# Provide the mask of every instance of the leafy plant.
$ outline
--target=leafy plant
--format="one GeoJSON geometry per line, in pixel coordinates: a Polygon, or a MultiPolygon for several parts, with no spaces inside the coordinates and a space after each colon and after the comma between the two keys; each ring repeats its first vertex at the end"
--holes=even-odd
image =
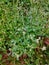
{"type": "Polygon", "coordinates": [[[49,1],[47,0],[0,0],[0,52],[2,49],[2,52],[7,53],[7,50],[9,50],[11,54],[12,58],[13,57],[17,59],[14,61],[19,60],[19,57],[24,54],[27,54],[29,58],[30,59],[26,59],[25,61],[27,65],[38,65],[43,64],[41,65],[49,64],[48,62],[49,58],[48,52],[49,54],[48,48],[49,50],[49,44],[47,45],[46,46],[43,42],[43,38],[46,38],[44,37],[48,38],[47,37],[49,38],[49,1]],[[47,47],[45,48],[47,49],[43,51],[42,48],[43,50],[43,46],[47,47]],[[44,56],[45,58],[47,60],[44,60],[44,56]],[[43,37],[42,39],[41,36],[43,37]]]}

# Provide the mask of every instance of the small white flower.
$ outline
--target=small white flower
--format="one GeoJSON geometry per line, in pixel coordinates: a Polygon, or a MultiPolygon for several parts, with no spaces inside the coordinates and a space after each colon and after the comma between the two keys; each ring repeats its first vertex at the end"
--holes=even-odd
{"type": "Polygon", "coordinates": [[[8,49],[11,51],[11,48],[8,49]]]}
{"type": "Polygon", "coordinates": [[[39,43],[39,39],[36,39],[36,43],[39,43]]]}
{"type": "Polygon", "coordinates": [[[44,45],[41,49],[42,51],[46,50],[46,47],[44,45]]]}
{"type": "Polygon", "coordinates": [[[23,5],[23,2],[22,3],[23,5]]]}
{"type": "Polygon", "coordinates": [[[41,38],[42,37],[37,38],[40,40],[41,38]]]}
{"type": "Polygon", "coordinates": [[[16,54],[17,60],[19,60],[19,56],[20,55],[16,54]]]}

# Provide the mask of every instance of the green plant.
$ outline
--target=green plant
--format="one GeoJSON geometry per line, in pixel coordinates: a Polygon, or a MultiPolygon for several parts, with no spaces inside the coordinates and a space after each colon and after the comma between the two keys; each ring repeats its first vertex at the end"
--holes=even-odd
{"type": "MultiPolygon", "coordinates": [[[[29,58],[29,60],[27,58],[26,63],[28,64],[29,63],[29,65],[33,65],[31,64],[30,63],[31,60],[33,64],[34,65],[40,65],[40,61],[42,65],[49,64],[48,62],[49,58],[49,57],[48,53],[49,53],[48,49],[46,51],[42,51],[41,49],[44,45],[45,46],[45,44],[43,44],[43,40],[40,40],[40,43],[38,39],[38,42],[36,37],[39,36],[49,37],[49,1],[47,0],[0,0],[0,52],[1,50],[5,53],[8,53],[5,51],[9,50],[13,53],[12,54],[13,57],[18,59],[19,61],[19,57],[23,54],[28,54],[29,58]],[[37,51],[36,52],[36,48],[38,48],[39,46],[39,50],[37,51]],[[43,55],[42,59],[40,56],[41,54],[41,56],[43,55]],[[46,59],[45,61],[43,57],[45,57],[45,59],[46,59]],[[47,59],[46,56],[47,56],[48,56],[47,59]],[[39,42],[38,44],[36,43],[39,42]],[[37,53],[37,57],[36,55],[37,53]],[[27,61],[28,60],[28,63],[27,61]]],[[[45,47],[49,48],[47,47],[49,47],[49,45],[45,47]]]]}

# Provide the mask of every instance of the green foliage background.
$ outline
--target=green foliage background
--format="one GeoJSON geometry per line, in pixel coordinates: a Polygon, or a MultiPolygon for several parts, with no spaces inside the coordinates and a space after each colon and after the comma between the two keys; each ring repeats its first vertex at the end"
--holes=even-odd
{"type": "MultiPolygon", "coordinates": [[[[49,37],[49,0],[0,0],[0,50],[3,50],[5,53],[6,49],[6,46],[4,45],[8,45],[8,48],[11,49],[12,53],[12,55],[16,57],[17,54],[20,55],[24,53],[28,54],[28,55],[30,58],[30,60],[34,59],[33,62],[34,64],[32,65],[40,65],[39,61],[41,60],[40,55],[39,53],[39,57],[37,53],[37,58],[36,56],[35,47],[36,49],[39,44],[37,44],[36,40],[36,36],[39,35],[45,36],[49,37]],[[35,56],[36,58],[32,58],[32,55],[35,55],[33,57],[35,56]]],[[[45,62],[43,59],[42,61],[42,65],[46,65],[44,64],[49,63],[47,59],[47,62],[45,58],[45,62]]],[[[41,54],[43,55],[44,52],[40,51],[41,54]]],[[[46,51],[45,51],[46,53],[48,52],[46,51]]],[[[48,53],[49,55],[49,50],[48,53]]],[[[29,65],[31,65],[30,63],[29,65]]]]}

